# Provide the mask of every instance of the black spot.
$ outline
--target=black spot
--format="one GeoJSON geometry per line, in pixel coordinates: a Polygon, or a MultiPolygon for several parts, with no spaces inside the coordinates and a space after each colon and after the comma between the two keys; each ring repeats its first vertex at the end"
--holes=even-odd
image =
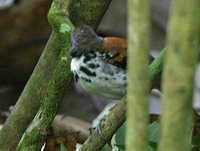
{"type": "Polygon", "coordinates": [[[91,83],[91,80],[86,78],[85,81],[91,83]]]}
{"type": "Polygon", "coordinates": [[[76,82],[78,82],[79,77],[78,76],[75,72],[74,77],[76,82]]]}
{"type": "Polygon", "coordinates": [[[107,52],[106,55],[107,60],[108,59],[112,58],[112,55],[111,54],[107,52]]]}
{"type": "Polygon", "coordinates": [[[80,71],[84,72],[86,75],[91,76],[96,76],[96,73],[94,72],[92,72],[86,68],[82,66],[80,67],[80,71]]]}
{"type": "Polygon", "coordinates": [[[104,60],[108,60],[112,58],[113,57],[112,54],[111,54],[108,52],[101,52],[100,55],[104,60]]]}
{"type": "Polygon", "coordinates": [[[93,69],[97,67],[96,66],[94,63],[91,63],[87,65],[89,66],[89,67],[93,69]]]}
{"type": "Polygon", "coordinates": [[[126,80],[126,77],[123,77],[123,80],[126,80]]]}
{"type": "Polygon", "coordinates": [[[113,76],[114,76],[114,72],[110,72],[110,75],[113,76]]]}
{"type": "Polygon", "coordinates": [[[125,56],[122,61],[118,62],[117,61],[113,63],[114,65],[120,68],[125,69],[126,69],[127,62],[127,58],[125,56]]]}
{"type": "Polygon", "coordinates": [[[86,63],[92,59],[88,56],[85,56],[84,60],[82,61],[85,63],[86,63]]]}
{"type": "Polygon", "coordinates": [[[90,53],[88,53],[84,54],[85,57],[83,61],[85,63],[89,61],[97,56],[96,53],[92,52],[90,53]]]}
{"type": "Polygon", "coordinates": [[[99,67],[101,66],[98,64],[96,64],[97,69],[99,67]]]}
{"type": "Polygon", "coordinates": [[[91,83],[91,80],[87,78],[81,77],[81,79],[87,82],[91,83]]]}
{"type": "Polygon", "coordinates": [[[107,76],[106,78],[105,76],[105,80],[108,80],[107,76]]]}

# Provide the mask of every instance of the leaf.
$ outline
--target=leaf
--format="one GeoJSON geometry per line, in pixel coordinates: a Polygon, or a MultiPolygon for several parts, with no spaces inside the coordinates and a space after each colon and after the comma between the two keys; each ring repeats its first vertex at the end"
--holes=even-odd
{"type": "Polygon", "coordinates": [[[148,149],[148,151],[156,151],[157,147],[157,143],[155,142],[149,142],[148,149]]]}
{"type": "Polygon", "coordinates": [[[125,151],[125,145],[116,145],[118,149],[118,151],[125,151]]]}
{"type": "Polygon", "coordinates": [[[149,135],[148,142],[149,140],[148,144],[149,142],[148,151],[156,151],[157,147],[157,144],[159,140],[159,138],[160,124],[156,121],[152,123],[149,125],[149,135]]]}
{"type": "Polygon", "coordinates": [[[159,135],[160,125],[156,120],[155,122],[151,123],[149,127],[149,140],[148,138],[149,142],[153,142],[157,143],[159,139],[159,135]]]}
{"type": "Polygon", "coordinates": [[[61,142],[61,147],[60,151],[67,151],[67,150],[64,144],[62,143],[61,142]]]}
{"type": "Polygon", "coordinates": [[[147,151],[156,151],[156,149],[150,146],[148,146],[147,151]]]}
{"type": "Polygon", "coordinates": [[[117,132],[113,137],[111,141],[111,143],[113,148],[116,148],[120,151],[124,151],[125,149],[125,139],[126,127],[126,123],[124,123],[118,130],[117,132]]]}
{"type": "Polygon", "coordinates": [[[79,136],[79,132],[74,132],[76,133],[73,133],[65,135],[60,136],[56,136],[47,140],[46,143],[46,145],[44,151],[61,151],[62,149],[62,144],[67,147],[68,150],[75,150],[76,148],[76,144],[79,136]]]}
{"type": "Polygon", "coordinates": [[[111,151],[111,147],[107,144],[106,144],[101,151],[111,151]]]}
{"type": "MultiPolygon", "coordinates": [[[[160,124],[156,121],[154,122],[149,125],[149,135],[148,142],[149,140],[149,145],[147,150],[150,151],[156,151],[157,145],[157,143],[159,139],[159,134],[160,124]]],[[[112,143],[112,147],[117,147],[120,151],[124,151],[125,149],[125,141],[126,135],[125,137],[126,129],[126,123],[124,123],[119,129],[115,135],[113,136],[112,143]]]]}
{"type": "Polygon", "coordinates": [[[116,144],[121,145],[125,145],[125,137],[126,127],[126,123],[124,123],[119,129],[116,134],[115,136],[116,140],[116,144]]]}
{"type": "Polygon", "coordinates": [[[200,136],[193,136],[192,139],[192,145],[195,147],[200,148],[200,136]]]}

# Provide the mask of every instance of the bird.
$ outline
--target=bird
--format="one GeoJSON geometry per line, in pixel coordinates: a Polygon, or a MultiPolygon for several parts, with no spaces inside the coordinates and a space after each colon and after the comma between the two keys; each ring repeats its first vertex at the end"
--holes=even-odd
{"type": "Polygon", "coordinates": [[[71,70],[74,76],[75,81],[81,88],[90,93],[96,95],[109,99],[119,100],[126,94],[127,80],[127,41],[125,38],[113,37],[104,37],[98,36],[92,28],[88,24],[80,27],[76,27],[71,33],[71,41],[70,54],[72,58],[71,63],[71,70]]]}

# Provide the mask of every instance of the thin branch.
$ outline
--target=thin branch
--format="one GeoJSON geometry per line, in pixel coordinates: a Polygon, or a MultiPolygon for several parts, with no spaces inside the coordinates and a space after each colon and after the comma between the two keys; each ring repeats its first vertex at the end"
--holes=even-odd
{"type": "Polygon", "coordinates": [[[129,53],[128,66],[127,99],[128,99],[127,106],[127,121],[126,144],[126,151],[143,151],[147,149],[148,143],[148,115],[149,93],[149,87],[148,64],[149,51],[150,31],[150,0],[128,0],[128,55],[129,53]]]}

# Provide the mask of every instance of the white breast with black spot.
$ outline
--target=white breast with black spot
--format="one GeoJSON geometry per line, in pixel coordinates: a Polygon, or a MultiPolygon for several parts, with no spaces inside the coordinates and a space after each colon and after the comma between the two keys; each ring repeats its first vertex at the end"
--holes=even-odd
{"type": "Polygon", "coordinates": [[[94,53],[89,53],[85,54],[78,58],[78,57],[72,59],[71,64],[71,69],[78,84],[82,88],[90,93],[91,93],[112,99],[119,99],[125,94],[126,88],[126,77],[127,75],[125,70],[117,67],[108,63],[104,60],[101,58],[102,54],[101,54],[97,52],[92,52],[94,53]]]}

